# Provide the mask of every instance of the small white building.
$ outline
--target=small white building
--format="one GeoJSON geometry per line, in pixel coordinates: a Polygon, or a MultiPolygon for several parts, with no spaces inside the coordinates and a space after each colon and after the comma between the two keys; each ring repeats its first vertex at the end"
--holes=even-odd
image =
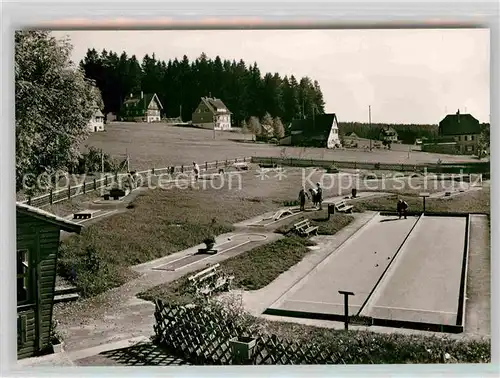
{"type": "Polygon", "coordinates": [[[285,145],[318,147],[332,149],[341,147],[341,142],[339,136],[339,131],[337,118],[335,113],[329,113],[325,114],[319,114],[312,118],[293,120],[290,129],[291,134],[290,137],[280,140],[280,144],[285,145]]]}
{"type": "Polygon", "coordinates": [[[104,116],[100,109],[96,108],[90,120],[88,125],[91,132],[95,132],[104,131],[104,116]]]}

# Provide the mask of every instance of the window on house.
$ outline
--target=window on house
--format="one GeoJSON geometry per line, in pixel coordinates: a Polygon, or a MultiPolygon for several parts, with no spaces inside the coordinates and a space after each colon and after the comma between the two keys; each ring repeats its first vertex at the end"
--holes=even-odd
{"type": "Polygon", "coordinates": [[[467,146],[467,151],[469,152],[473,151],[473,146],[469,146],[471,145],[467,146]]]}
{"type": "Polygon", "coordinates": [[[29,286],[30,276],[29,251],[25,249],[23,250],[18,250],[17,253],[17,302],[20,303],[28,301],[30,298],[29,286]]]}
{"type": "Polygon", "coordinates": [[[471,135],[470,138],[471,141],[475,140],[474,139],[474,135],[471,135]]]}

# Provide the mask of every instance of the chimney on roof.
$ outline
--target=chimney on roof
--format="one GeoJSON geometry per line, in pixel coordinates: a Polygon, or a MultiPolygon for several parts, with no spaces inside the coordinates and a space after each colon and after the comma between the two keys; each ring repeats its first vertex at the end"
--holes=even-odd
{"type": "Polygon", "coordinates": [[[456,114],[459,115],[460,114],[460,110],[458,109],[456,114]]]}

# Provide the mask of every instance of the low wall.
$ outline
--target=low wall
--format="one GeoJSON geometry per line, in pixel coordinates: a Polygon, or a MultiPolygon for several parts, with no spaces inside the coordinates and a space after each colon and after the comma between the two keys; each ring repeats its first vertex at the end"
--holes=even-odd
{"type": "Polygon", "coordinates": [[[439,143],[435,144],[423,144],[421,148],[423,152],[437,153],[446,154],[458,155],[460,151],[457,147],[456,143],[439,143]]]}

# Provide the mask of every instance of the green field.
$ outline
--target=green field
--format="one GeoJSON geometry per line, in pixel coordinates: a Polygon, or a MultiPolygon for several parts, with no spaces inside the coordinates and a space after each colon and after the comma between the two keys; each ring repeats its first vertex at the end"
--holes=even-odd
{"type": "MultiPolygon", "coordinates": [[[[262,156],[279,157],[284,147],[267,144],[249,142],[252,137],[236,132],[217,132],[214,139],[214,131],[189,127],[180,127],[172,126],[162,123],[127,123],[113,122],[106,125],[106,132],[92,133],[85,144],[104,149],[104,152],[116,157],[124,157],[127,152],[130,156],[131,170],[143,170],[153,167],[163,167],[184,164],[189,164],[193,161],[200,163],[246,156],[262,156]]],[[[372,152],[356,150],[332,150],[317,148],[287,147],[285,151],[287,157],[333,160],[360,161],[387,163],[406,163],[410,164],[425,163],[436,163],[438,159],[447,162],[477,161],[471,156],[447,155],[413,151],[408,158],[408,145],[395,145],[394,150],[373,150],[372,152]]]]}

